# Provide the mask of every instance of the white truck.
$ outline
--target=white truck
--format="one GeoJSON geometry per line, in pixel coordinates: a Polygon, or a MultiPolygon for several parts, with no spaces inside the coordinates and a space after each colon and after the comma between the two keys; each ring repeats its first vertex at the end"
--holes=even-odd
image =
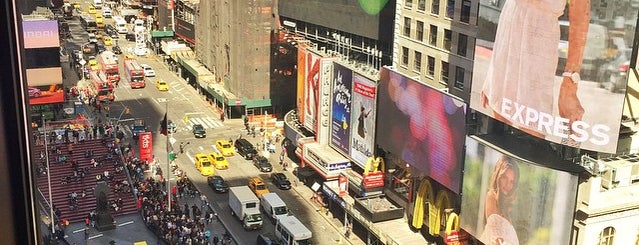
{"type": "Polygon", "coordinates": [[[262,195],[261,206],[265,213],[269,217],[276,222],[280,217],[286,216],[289,214],[288,209],[286,205],[283,200],[279,197],[277,193],[267,193],[262,195]]]}
{"type": "Polygon", "coordinates": [[[288,216],[280,217],[276,225],[275,232],[275,236],[280,240],[281,244],[298,245],[307,245],[311,244],[312,232],[294,216],[290,215],[288,216]]]}
{"type": "Polygon", "coordinates": [[[259,209],[260,201],[254,193],[250,190],[248,186],[238,186],[234,187],[229,187],[229,205],[231,209],[231,214],[237,217],[243,224],[244,229],[248,230],[252,230],[261,229],[263,224],[262,221],[262,217],[259,209]]]}

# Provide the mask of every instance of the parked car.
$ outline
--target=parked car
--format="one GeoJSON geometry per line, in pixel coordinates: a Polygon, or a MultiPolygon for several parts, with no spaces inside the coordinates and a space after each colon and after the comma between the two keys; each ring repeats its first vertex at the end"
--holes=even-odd
{"type": "Polygon", "coordinates": [[[143,68],[145,77],[154,77],[156,75],[154,70],[150,65],[146,64],[141,64],[139,65],[143,68]]]}
{"type": "Polygon", "coordinates": [[[267,158],[263,156],[259,155],[258,155],[253,158],[253,162],[254,166],[258,168],[261,172],[271,172],[273,168],[271,164],[267,158]]]}
{"type": "Polygon", "coordinates": [[[206,136],[206,132],[203,126],[204,125],[198,124],[194,124],[192,128],[192,133],[193,133],[195,138],[205,138],[206,136]]]}
{"type": "Polygon", "coordinates": [[[230,157],[234,155],[235,153],[234,147],[232,145],[228,140],[220,139],[222,140],[217,140],[215,143],[215,145],[217,149],[223,156],[230,157]]]}
{"type": "Polygon", "coordinates": [[[271,179],[274,185],[278,187],[280,189],[287,190],[291,188],[291,183],[288,179],[285,174],[281,173],[272,173],[271,175],[271,179]]]}
{"type": "Polygon", "coordinates": [[[220,193],[224,193],[228,192],[229,188],[228,184],[227,183],[222,177],[218,175],[214,175],[207,178],[207,182],[208,184],[215,192],[220,193]]]}
{"type": "Polygon", "coordinates": [[[258,154],[258,153],[254,146],[247,140],[243,138],[242,138],[235,140],[234,145],[234,146],[239,155],[244,157],[245,159],[249,160],[254,159],[252,158],[258,154]]]}

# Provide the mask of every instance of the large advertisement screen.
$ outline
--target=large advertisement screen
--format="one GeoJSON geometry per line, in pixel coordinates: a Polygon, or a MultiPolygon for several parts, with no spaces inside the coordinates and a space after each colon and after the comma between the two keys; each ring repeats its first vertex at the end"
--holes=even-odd
{"type": "Polygon", "coordinates": [[[540,166],[519,158],[500,150],[486,142],[476,138],[466,137],[466,157],[464,171],[461,204],[461,227],[485,244],[489,245],[504,244],[544,244],[557,245],[570,244],[570,237],[576,197],[578,177],[573,174],[540,166]]]}
{"type": "Polygon", "coordinates": [[[351,159],[361,167],[364,168],[367,162],[368,158],[372,156],[374,150],[376,107],[376,94],[377,86],[374,82],[357,73],[353,73],[353,89],[353,94],[351,120],[353,127],[351,138],[351,159]]]}
{"type": "Polygon", "coordinates": [[[411,165],[412,170],[424,173],[456,193],[460,191],[464,139],[465,133],[465,118],[466,106],[462,101],[444,94],[436,89],[383,67],[380,73],[380,80],[378,86],[378,108],[376,136],[376,142],[383,150],[399,157],[411,165]]]}
{"type": "Polygon", "coordinates": [[[22,21],[25,49],[37,48],[54,47],[60,47],[60,38],[58,28],[58,24],[57,20],[32,20],[28,21],[22,21]]]}
{"type": "Polygon", "coordinates": [[[352,92],[352,71],[344,66],[335,63],[334,66],[332,96],[332,104],[331,135],[330,144],[345,155],[348,155],[350,147],[351,118],[352,92]]]}
{"type": "Polygon", "coordinates": [[[296,95],[297,103],[297,112],[298,118],[301,123],[304,123],[305,107],[304,100],[305,102],[305,93],[304,95],[305,87],[305,83],[306,79],[305,72],[306,64],[305,66],[306,54],[306,45],[300,43],[298,47],[297,60],[297,65],[302,69],[298,69],[297,76],[297,97],[296,95]]]}
{"type": "Polygon", "coordinates": [[[61,67],[53,67],[49,68],[31,69],[26,69],[27,84],[29,85],[28,90],[29,102],[31,105],[57,103],[64,102],[64,92],[62,88],[63,79],[62,76],[62,71],[61,67]]]}
{"type": "Polygon", "coordinates": [[[635,30],[638,10],[628,2],[603,5],[588,1],[538,1],[521,3],[516,0],[480,1],[478,28],[479,35],[476,44],[470,107],[539,138],[574,147],[609,153],[616,152],[624,96],[628,75],[628,68],[635,30]]]}
{"type": "Polygon", "coordinates": [[[320,64],[320,56],[311,52],[307,49],[305,53],[306,57],[305,62],[304,72],[305,76],[304,93],[304,125],[310,129],[314,131],[317,129],[317,111],[319,106],[320,64]]]}

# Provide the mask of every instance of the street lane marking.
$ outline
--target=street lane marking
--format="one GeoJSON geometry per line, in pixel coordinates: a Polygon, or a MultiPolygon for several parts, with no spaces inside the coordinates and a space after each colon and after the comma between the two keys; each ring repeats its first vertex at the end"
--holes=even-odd
{"type": "Polygon", "coordinates": [[[118,224],[118,226],[122,226],[134,223],[134,221],[127,221],[129,222],[125,222],[121,224],[118,224]]]}
{"type": "Polygon", "coordinates": [[[97,235],[88,237],[88,239],[92,239],[97,238],[103,236],[103,234],[99,234],[97,235]]]}

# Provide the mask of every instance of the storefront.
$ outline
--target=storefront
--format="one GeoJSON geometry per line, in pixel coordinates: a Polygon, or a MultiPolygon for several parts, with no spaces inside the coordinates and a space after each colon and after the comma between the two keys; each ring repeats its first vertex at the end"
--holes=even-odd
{"type": "Polygon", "coordinates": [[[340,173],[351,169],[351,161],[340,154],[329,146],[325,145],[321,145],[315,142],[313,143],[305,144],[303,147],[303,161],[307,163],[325,179],[330,180],[338,178],[340,173]]]}

